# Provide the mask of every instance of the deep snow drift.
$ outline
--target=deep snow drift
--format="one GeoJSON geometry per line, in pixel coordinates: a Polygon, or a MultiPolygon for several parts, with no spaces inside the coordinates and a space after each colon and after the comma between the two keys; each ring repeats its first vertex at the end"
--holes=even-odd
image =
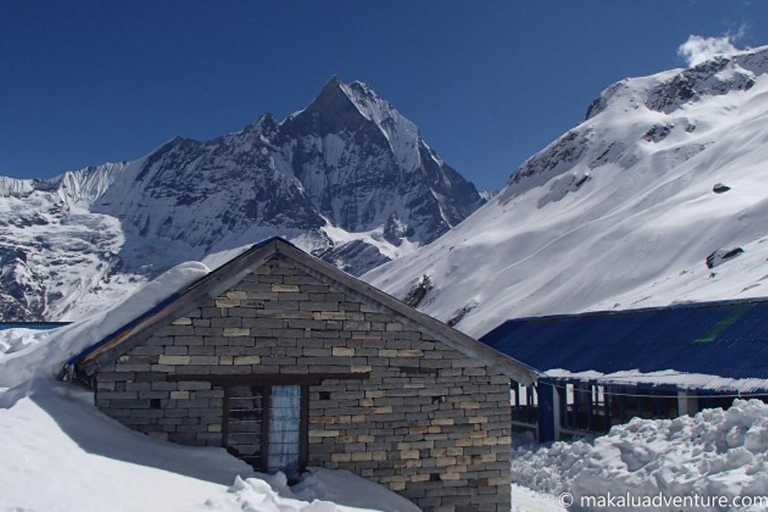
{"type": "MultiPolygon", "coordinates": [[[[736,400],[731,409],[707,409],[692,417],[685,416],[672,420],[647,420],[636,418],[627,424],[613,427],[607,435],[596,438],[594,442],[556,442],[547,447],[516,449],[512,459],[512,479],[517,483],[549,494],[572,493],[578,505],[580,496],[630,493],[634,496],[652,496],[660,492],[667,496],[724,496],[728,498],[751,496],[768,496],[768,405],[758,400],[736,400]]],[[[733,506],[726,510],[764,510],[764,507],[741,508],[733,506]]],[[[696,510],[722,510],[711,507],[696,510]]]]}
{"type": "MultiPolygon", "coordinates": [[[[198,262],[187,262],[176,266],[152,281],[143,285],[126,299],[109,309],[80,322],[49,331],[40,331],[21,329],[11,329],[0,332],[0,389],[22,387],[31,383],[36,376],[51,378],[57,375],[66,361],[155,306],[172,294],[207,274],[211,270],[205,265],[198,262]]],[[[7,391],[5,397],[6,401],[10,395],[7,391]]],[[[0,394],[0,406],[4,397],[0,394]]]]}
{"type": "Polygon", "coordinates": [[[716,58],[691,69],[678,69],[643,78],[626,79],[606,89],[590,108],[587,119],[525,162],[512,176],[506,188],[454,229],[425,248],[364,274],[363,279],[402,299],[428,277],[430,286],[417,308],[477,337],[509,318],[599,310],[646,307],[673,303],[766,295],[768,244],[768,115],[768,46],[733,56],[716,58]],[[707,259],[711,254],[719,265],[708,268],[707,259]]]}
{"type": "Polygon", "coordinates": [[[36,510],[52,512],[59,511],[179,511],[206,510],[278,512],[360,512],[364,510],[378,510],[396,512],[418,512],[418,508],[410,502],[378,485],[346,472],[317,470],[299,485],[303,492],[293,493],[287,486],[279,485],[279,476],[260,475],[221,448],[188,447],[155,440],[126,428],[100,413],[92,404],[92,394],[72,386],[40,378],[30,387],[27,396],[8,409],[0,409],[0,511],[36,510]],[[278,482],[270,487],[268,481],[278,482]]]}

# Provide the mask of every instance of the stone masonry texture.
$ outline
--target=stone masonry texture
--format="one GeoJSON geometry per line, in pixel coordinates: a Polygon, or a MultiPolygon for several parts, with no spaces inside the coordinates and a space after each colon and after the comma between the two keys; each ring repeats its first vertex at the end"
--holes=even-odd
{"type": "Polygon", "coordinates": [[[388,487],[429,511],[510,511],[510,431],[509,378],[449,347],[407,321],[370,305],[370,301],[282,256],[275,256],[220,296],[178,317],[114,362],[100,369],[96,376],[96,404],[102,411],[129,427],[157,438],[190,445],[221,446],[224,390],[207,382],[169,381],[172,374],[246,375],[264,374],[362,373],[368,378],[357,380],[326,380],[309,390],[308,465],[336,469],[345,469],[388,487]]]}

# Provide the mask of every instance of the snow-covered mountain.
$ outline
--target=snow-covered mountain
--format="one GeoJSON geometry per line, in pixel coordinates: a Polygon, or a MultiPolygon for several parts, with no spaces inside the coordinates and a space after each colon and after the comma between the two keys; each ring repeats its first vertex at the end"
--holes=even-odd
{"type": "Polygon", "coordinates": [[[459,226],[425,248],[367,273],[364,279],[473,335],[482,335],[508,318],[595,310],[635,308],[681,302],[768,295],[768,46],[725,57],[718,57],[689,69],[677,69],[646,77],[627,79],[608,87],[589,107],[586,120],[525,161],[512,175],[506,187],[459,226]]]}
{"type": "Polygon", "coordinates": [[[107,305],[141,283],[183,260],[198,260],[279,234],[355,275],[428,244],[467,217],[484,202],[473,185],[442,161],[420,136],[417,127],[361,81],[346,84],[333,77],[310,106],[279,123],[268,113],[240,131],[208,141],[175,138],[137,161],[103,165],[66,173],[49,180],[22,180],[0,177],[0,319],[74,319],[107,305]]]}

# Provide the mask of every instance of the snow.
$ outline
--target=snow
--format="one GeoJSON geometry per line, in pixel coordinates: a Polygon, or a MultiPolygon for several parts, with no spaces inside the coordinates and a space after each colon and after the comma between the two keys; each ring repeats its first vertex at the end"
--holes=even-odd
{"type": "MultiPolygon", "coordinates": [[[[636,418],[626,425],[614,426],[608,434],[592,441],[556,442],[548,446],[519,448],[512,455],[512,476],[515,483],[552,495],[570,492],[578,505],[580,496],[628,493],[633,496],[651,496],[661,493],[666,496],[724,496],[730,499],[739,496],[768,496],[768,405],[758,400],[736,400],[730,409],[707,409],[691,417],[685,416],[672,420],[647,420],[636,418]]],[[[704,507],[696,510],[720,510],[713,507],[704,507]]],[[[759,507],[741,510],[764,510],[759,507]]],[[[737,506],[728,510],[740,510],[737,506]]]]}
{"type": "Polygon", "coordinates": [[[374,230],[358,232],[349,232],[333,225],[327,218],[327,224],[320,229],[335,245],[343,245],[358,240],[374,247],[384,256],[393,260],[405,255],[413,253],[420,247],[419,243],[403,238],[402,242],[397,246],[393,245],[384,238],[383,227],[378,227],[374,230]]]}
{"type": "Polygon", "coordinates": [[[92,404],[92,392],[42,377],[34,380],[26,396],[8,408],[0,408],[0,511],[38,510],[50,512],[79,510],[84,512],[160,510],[170,512],[192,511],[359,512],[366,510],[379,510],[387,512],[419,512],[412,503],[376,484],[346,472],[313,469],[308,478],[292,488],[286,487],[284,475],[265,475],[256,473],[242,461],[231,456],[222,448],[183,446],[153,439],[128,429],[100,413],[92,404]]]}
{"type": "Polygon", "coordinates": [[[17,179],[1,176],[0,177],[0,197],[17,196],[22,196],[31,193],[34,189],[34,181],[31,179],[17,179]]]}
{"type": "Polygon", "coordinates": [[[315,512],[349,512],[366,510],[373,506],[378,510],[390,512],[419,512],[419,508],[406,499],[391,492],[379,485],[359,477],[347,471],[333,471],[321,468],[311,468],[306,476],[292,487],[288,487],[285,475],[281,473],[270,475],[258,474],[258,478],[236,479],[235,483],[228,491],[228,496],[209,499],[206,505],[215,510],[250,510],[262,512],[288,512],[292,511],[315,512]]]}
{"type": "MultiPolygon", "coordinates": [[[[386,137],[395,155],[405,171],[412,172],[418,169],[421,163],[418,148],[420,138],[417,127],[414,123],[403,116],[388,102],[379,97],[377,93],[368,85],[362,82],[357,81],[350,84],[339,84],[343,91],[351,100],[360,113],[367,119],[375,122],[377,126],[386,137]]],[[[443,162],[437,162],[439,166],[443,162]]]]}
{"type": "Polygon", "coordinates": [[[0,408],[0,435],[4,441],[0,446],[0,510],[43,510],[47,511],[98,510],[130,511],[145,510],[190,510],[233,480],[237,474],[247,471],[245,464],[229,456],[222,449],[190,448],[153,440],[125,428],[104,416],[90,404],[91,394],[69,385],[38,379],[29,391],[29,395],[7,409],[0,408]]]}
{"type": "Polygon", "coordinates": [[[567,509],[562,506],[554,496],[545,493],[534,491],[528,488],[512,483],[512,496],[511,501],[512,505],[511,512],[566,512],[567,509]]]}
{"type": "Polygon", "coordinates": [[[178,265],[140,288],[123,301],[109,309],[83,321],[49,331],[34,331],[11,329],[0,331],[0,389],[27,386],[35,376],[52,376],[58,373],[66,361],[152,308],[174,293],[207,274],[210,270],[200,262],[187,262],[178,265]]]}
{"type": "Polygon", "coordinates": [[[768,387],[768,381],[764,379],[754,378],[735,379],[713,375],[681,372],[672,369],[650,372],[642,372],[636,369],[615,372],[608,374],[595,371],[572,372],[564,369],[552,369],[544,372],[545,376],[562,379],[573,379],[623,385],[634,385],[641,384],[674,386],[678,389],[707,390],[744,394],[755,393],[764,394],[764,390],[768,387]]]}
{"type": "Polygon", "coordinates": [[[592,108],[588,119],[527,160],[513,175],[505,189],[451,231],[418,251],[370,271],[362,279],[401,299],[427,274],[434,285],[418,308],[444,322],[469,309],[456,328],[478,338],[509,318],[659,306],[683,302],[767,296],[768,227],[760,220],[768,217],[768,97],[768,47],[689,70],[672,70],[647,77],[627,79],[608,88],[592,108]],[[745,251],[711,270],[705,265],[709,254],[740,247],[745,251]],[[680,99],[681,82],[690,85],[696,94],[689,100],[680,99]],[[719,195],[711,191],[716,183],[725,183],[732,189],[719,195]]]}

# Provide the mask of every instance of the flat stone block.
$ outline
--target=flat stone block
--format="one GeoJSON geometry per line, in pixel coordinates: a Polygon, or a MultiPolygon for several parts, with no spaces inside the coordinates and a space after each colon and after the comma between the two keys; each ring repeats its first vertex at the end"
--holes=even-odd
{"type": "Polygon", "coordinates": [[[236,356],[233,361],[234,365],[244,365],[261,364],[261,356],[236,356]]]}
{"type": "Polygon", "coordinates": [[[223,333],[223,337],[233,337],[250,336],[250,328],[238,327],[227,327],[229,328],[224,328],[223,333]]]}
{"type": "Polygon", "coordinates": [[[159,365],[185,365],[190,364],[190,356],[176,355],[160,355],[158,361],[159,365]]]}

